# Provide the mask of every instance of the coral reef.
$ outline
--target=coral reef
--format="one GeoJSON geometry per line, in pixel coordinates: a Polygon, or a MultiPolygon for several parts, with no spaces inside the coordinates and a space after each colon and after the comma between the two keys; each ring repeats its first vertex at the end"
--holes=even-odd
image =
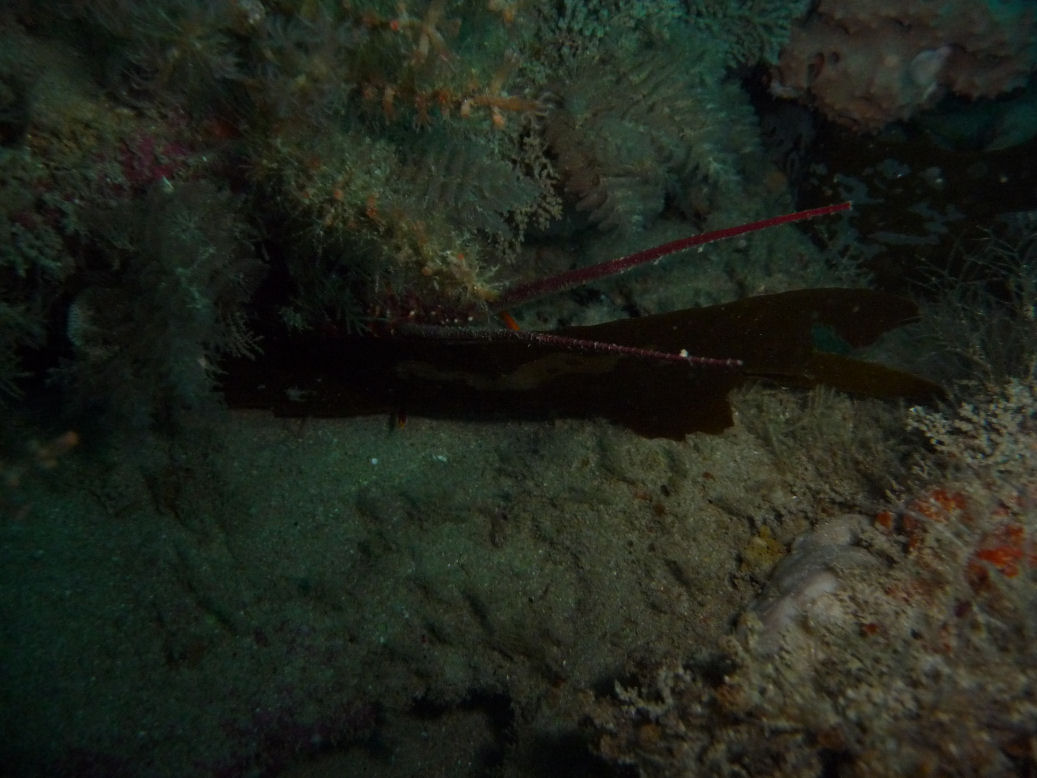
{"type": "Polygon", "coordinates": [[[891,122],[909,119],[921,109],[931,107],[947,92],[969,99],[997,96],[1025,85],[1037,65],[1037,14],[1031,3],[998,1],[937,3],[921,0],[893,5],[882,1],[822,0],[807,19],[795,25],[772,74],[772,93],[804,100],[832,119],[862,131],[876,131],[891,122]]]}
{"type": "Polygon", "coordinates": [[[1032,381],[1014,380],[954,412],[911,410],[908,425],[925,433],[934,451],[917,456],[912,495],[897,507],[874,514],[839,517],[800,536],[769,577],[767,586],[720,652],[661,667],[641,688],[618,686],[616,696],[593,707],[601,736],[600,753],[616,763],[636,765],[642,774],[671,776],[708,774],[815,775],[834,770],[841,776],[893,776],[911,774],[1026,776],[1037,765],[1034,634],[1037,630],[1032,589],[1037,578],[1037,423],[1037,391],[1032,381]]]}
{"type": "Polygon", "coordinates": [[[480,318],[503,286],[552,269],[529,261],[531,251],[552,244],[568,265],[568,248],[614,248],[607,232],[646,245],[657,222],[686,233],[789,209],[786,196],[758,178],[765,166],[750,104],[736,81],[725,76],[727,64],[753,61],[782,41],[792,15],[762,8],[752,42],[722,42],[716,30],[736,28],[723,7],[616,2],[505,3],[458,0],[269,3],[101,0],[43,10],[20,5],[3,14],[5,53],[0,69],[3,151],[17,173],[0,209],[14,237],[0,259],[11,283],[5,293],[0,350],[0,386],[16,392],[22,351],[42,348],[85,363],[66,368],[73,389],[95,401],[105,388],[161,376],[185,390],[171,394],[182,401],[206,390],[193,369],[204,341],[209,362],[223,350],[228,320],[257,313],[269,328],[369,330],[405,317],[448,324],[480,318]],[[270,280],[257,301],[256,264],[229,269],[244,278],[240,296],[202,323],[184,299],[186,339],[167,335],[168,351],[143,334],[181,325],[173,315],[156,315],[140,329],[139,343],[112,344],[132,331],[102,333],[95,309],[172,312],[172,305],[143,309],[116,298],[136,288],[126,246],[115,245],[113,221],[141,238],[129,215],[161,201],[157,190],[195,201],[203,189],[233,193],[234,226],[216,210],[232,237],[184,232],[182,250],[164,253],[170,274],[193,288],[193,300],[225,298],[224,288],[207,289],[193,253],[212,257],[212,246],[246,242],[269,260],[270,280]],[[152,372],[128,364],[145,352],[164,354],[170,368],[152,372]]]}
{"type": "MultiPolygon", "coordinates": [[[[991,223],[1010,242],[976,255],[977,279],[951,300],[943,329],[927,341],[921,323],[904,351],[929,351],[960,383],[955,410],[909,410],[820,388],[797,393],[771,385],[772,369],[730,393],[730,426],[720,434],[647,441],[599,418],[563,419],[546,391],[548,420],[385,418],[279,420],[254,412],[210,412],[222,359],[295,337],[385,344],[343,334],[406,322],[481,324],[500,290],[697,233],[794,210],[787,176],[768,160],[757,124],[764,73],[794,26],[801,37],[840,6],[824,0],[809,22],[805,2],[566,0],[106,0],[15,3],[0,8],[0,166],[0,389],[8,398],[0,444],[0,680],[8,714],[0,733],[0,762],[10,774],[165,778],[316,775],[754,775],[1033,774],[1035,770],[1035,411],[1032,223],[991,223]]],[[[517,312],[524,325],[581,324],[798,289],[874,325],[882,316],[860,302],[887,293],[818,289],[861,276],[860,245],[831,218],[824,229],[745,235],[517,312]]],[[[1027,77],[1033,53],[1004,30],[1032,23],[1018,3],[975,5],[976,38],[938,37],[963,25],[962,5],[909,3],[915,45],[888,74],[919,82],[849,123],[863,130],[947,93],[987,94],[1027,77]]],[[[974,179],[913,158],[886,163],[888,188],[867,191],[888,200],[911,177],[934,194],[907,198],[951,210],[974,179]]],[[[802,377],[851,344],[805,314],[795,342],[764,322],[749,344],[771,359],[784,346],[810,358],[802,377]]],[[[617,399],[669,418],[696,398],[663,370],[617,399]],[[638,386],[667,385],[668,401],[654,405],[638,386]]],[[[810,134],[791,129],[784,153],[811,176],[810,134]]],[[[448,378],[502,377],[491,348],[448,378]]],[[[308,386],[257,372],[252,386],[305,398],[308,386]]],[[[844,168],[833,163],[829,181],[804,197],[835,202],[844,168]]],[[[727,359],[726,333],[695,327],[727,359]]],[[[930,299],[963,277],[951,261],[930,299]]],[[[876,63],[847,50],[847,67],[876,63]]],[[[316,367],[348,370],[332,356],[316,367]]],[[[991,197],[984,218],[1008,203],[991,197]]]]}

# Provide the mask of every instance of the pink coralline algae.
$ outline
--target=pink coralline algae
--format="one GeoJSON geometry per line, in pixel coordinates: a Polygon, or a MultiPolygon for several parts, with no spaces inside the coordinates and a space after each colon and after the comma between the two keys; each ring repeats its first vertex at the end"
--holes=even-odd
{"type": "Polygon", "coordinates": [[[829,118],[863,132],[877,131],[890,122],[909,119],[919,110],[930,107],[948,92],[970,99],[996,96],[1025,85],[1037,65],[1037,5],[1027,2],[980,2],[969,0],[941,3],[923,0],[892,4],[885,0],[821,0],[814,12],[795,27],[772,74],[771,90],[776,95],[800,99],[816,107],[829,118]]]}

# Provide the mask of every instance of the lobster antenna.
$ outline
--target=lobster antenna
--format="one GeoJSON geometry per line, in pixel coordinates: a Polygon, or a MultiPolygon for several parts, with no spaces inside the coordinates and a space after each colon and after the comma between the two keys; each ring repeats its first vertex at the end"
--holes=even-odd
{"type": "Polygon", "coordinates": [[[570,337],[542,331],[487,330],[406,323],[398,327],[396,332],[401,335],[410,335],[424,338],[485,340],[498,342],[507,340],[548,345],[579,353],[596,353],[631,357],[651,361],[674,362],[704,367],[736,369],[743,367],[743,361],[736,358],[719,358],[691,355],[685,349],[678,352],[668,352],[634,346],[623,345],[602,341],[570,337]]]}
{"type": "Polygon", "coordinates": [[[511,306],[553,293],[563,291],[603,277],[617,275],[636,267],[688,248],[718,241],[788,223],[806,220],[821,216],[848,210],[852,207],[852,203],[848,201],[767,218],[731,227],[706,232],[666,243],[598,264],[575,269],[553,276],[540,279],[505,290],[494,303],[495,309],[511,306]]]}

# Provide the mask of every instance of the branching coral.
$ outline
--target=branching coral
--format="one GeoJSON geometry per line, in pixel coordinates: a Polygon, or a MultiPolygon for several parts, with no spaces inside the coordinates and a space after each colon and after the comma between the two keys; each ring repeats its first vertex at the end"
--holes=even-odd
{"type": "Polygon", "coordinates": [[[8,238],[0,247],[0,403],[18,394],[16,380],[21,370],[16,356],[20,349],[41,345],[45,337],[45,324],[55,288],[70,274],[71,266],[60,230],[47,223],[35,213],[32,186],[42,177],[42,173],[27,155],[15,150],[0,148],[0,163],[8,173],[0,187],[0,228],[8,238]]]}
{"type": "Polygon", "coordinates": [[[235,13],[235,3],[219,0],[215,2],[199,2],[195,0],[173,0],[163,3],[128,3],[121,0],[102,0],[92,5],[92,13],[115,39],[113,56],[123,60],[123,69],[133,89],[146,89],[161,95],[183,95],[196,104],[221,98],[230,82],[245,77],[240,65],[240,43],[236,35],[241,17],[235,13]]]}
{"type": "Polygon", "coordinates": [[[272,119],[269,135],[257,139],[252,155],[254,176],[286,216],[280,227],[305,241],[287,255],[300,292],[286,317],[297,325],[313,325],[336,311],[346,311],[350,323],[399,311],[466,311],[492,297],[489,264],[510,260],[528,220],[553,195],[544,184],[534,145],[525,144],[539,103],[516,89],[513,47],[522,45],[530,36],[530,22],[509,24],[490,9],[471,3],[437,2],[420,5],[363,4],[338,10],[319,5],[290,18],[269,18],[266,35],[256,43],[262,53],[264,78],[252,95],[272,119]]]}
{"type": "Polygon", "coordinates": [[[249,254],[247,229],[241,221],[234,198],[205,183],[179,185],[171,193],[156,189],[146,201],[119,207],[97,218],[107,222],[110,242],[106,268],[96,268],[92,284],[78,295],[70,309],[67,333],[78,360],[67,372],[83,399],[92,402],[102,397],[119,414],[137,421],[166,418],[183,408],[196,406],[206,399],[219,355],[249,353],[254,347],[241,307],[251,294],[260,277],[261,265],[249,254]]]}
{"type": "Polygon", "coordinates": [[[599,66],[580,72],[562,89],[560,105],[548,114],[545,124],[545,137],[557,161],[559,175],[577,210],[601,228],[635,231],[651,223],[660,214],[669,200],[689,216],[703,216],[731,204],[734,192],[743,184],[739,174],[738,152],[757,152],[751,135],[738,136],[739,123],[726,124],[714,108],[736,114],[739,108],[739,98],[716,84],[701,88],[688,76],[695,68],[676,51],[669,50],[645,57],[637,65],[617,61],[602,74],[599,66]],[[725,97],[731,97],[731,103],[721,109],[725,97]]]}
{"type": "Polygon", "coordinates": [[[731,66],[750,66],[759,62],[772,63],[777,62],[780,50],[788,40],[794,22],[805,14],[811,4],[802,0],[790,2],[783,0],[756,0],[734,3],[723,0],[700,0],[689,4],[694,25],[725,44],[724,61],[731,66]]]}
{"type": "Polygon", "coordinates": [[[959,247],[949,259],[949,269],[933,269],[930,284],[933,292],[918,339],[928,344],[927,357],[930,371],[945,376],[947,381],[963,381],[988,386],[1000,385],[1010,379],[1028,379],[1037,374],[1037,236],[1032,215],[1016,214],[1002,220],[1000,234],[988,233],[973,245],[959,247]]]}

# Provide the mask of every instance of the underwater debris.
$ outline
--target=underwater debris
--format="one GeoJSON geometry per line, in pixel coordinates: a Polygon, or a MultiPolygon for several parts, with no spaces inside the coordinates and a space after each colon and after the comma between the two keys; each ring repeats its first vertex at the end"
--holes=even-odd
{"type": "Polygon", "coordinates": [[[853,348],[867,345],[885,332],[910,321],[917,313],[913,303],[889,294],[860,289],[813,289],[754,297],[726,304],[553,331],[550,339],[517,338],[508,330],[475,333],[459,329],[456,335],[370,337],[333,335],[265,338],[265,354],[257,361],[235,360],[224,363],[223,391],[231,408],[266,408],[281,416],[353,416],[388,412],[419,416],[534,418],[605,418],[645,436],[679,439],[694,431],[719,433],[733,422],[727,394],[747,380],[764,379],[799,388],[824,384],[843,391],[874,397],[905,397],[924,402],[941,394],[940,388],[927,380],[894,369],[821,350],[816,342],[821,333],[853,348]],[[568,341],[586,341],[721,360],[740,360],[740,367],[704,367],[685,360],[658,360],[627,353],[601,353],[574,348],[568,341]]]}

